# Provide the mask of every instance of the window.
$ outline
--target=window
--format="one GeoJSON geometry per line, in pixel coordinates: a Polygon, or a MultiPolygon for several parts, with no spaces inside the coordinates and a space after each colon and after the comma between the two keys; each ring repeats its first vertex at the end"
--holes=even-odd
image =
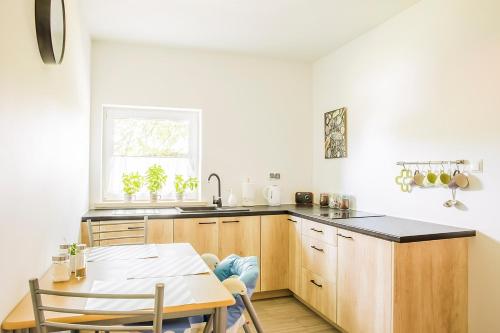
{"type": "MultiPolygon", "coordinates": [[[[102,188],[104,201],[124,199],[122,177],[123,173],[138,172],[143,176],[151,165],[158,164],[163,167],[168,177],[165,185],[159,193],[161,200],[175,200],[174,175],[182,175],[186,177],[199,177],[200,169],[200,124],[201,112],[197,110],[139,107],[104,106],[103,111],[104,116],[103,143],[102,188]]],[[[149,195],[146,185],[135,196],[135,200],[149,200],[149,195]]],[[[188,200],[199,200],[200,189],[195,191],[186,191],[184,198],[188,200]]]]}

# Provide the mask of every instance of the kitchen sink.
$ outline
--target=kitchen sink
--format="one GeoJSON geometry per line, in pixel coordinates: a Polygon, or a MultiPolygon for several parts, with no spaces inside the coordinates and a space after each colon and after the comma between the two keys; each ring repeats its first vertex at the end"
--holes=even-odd
{"type": "Polygon", "coordinates": [[[180,213],[197,213],[218,212],[243,212],[248,211],[250,210],[246,208],[228,207],[227,207],[205,206],[193,206],[189,207],[176,207],[177,211],[180,213]]]}

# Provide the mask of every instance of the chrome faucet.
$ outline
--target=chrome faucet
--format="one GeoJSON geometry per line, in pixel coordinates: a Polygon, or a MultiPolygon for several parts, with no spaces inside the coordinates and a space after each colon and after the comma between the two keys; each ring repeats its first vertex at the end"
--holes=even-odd
{"type": "Polygon", "coordinates": [[[211,173],[208,178],[208,182],[210,182],[211,178],[214,177],[217,179],[218,183],[218,197],[213,196],[213,204],[217,205],[217,207],[222,207],[221,187],[221,184],[220,177],[215,173],[211,173]]]}

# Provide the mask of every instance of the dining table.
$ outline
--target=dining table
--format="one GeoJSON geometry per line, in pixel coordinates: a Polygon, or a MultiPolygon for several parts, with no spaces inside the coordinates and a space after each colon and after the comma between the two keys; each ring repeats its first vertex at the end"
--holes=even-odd
{"type": "MultiPolygon", "coordinates": [[[[101,288],[101,292],[109,292],[105,288],[118,288],[120,292],[137,292],[137,286],[151,286],[151,292],[154,292],[154,283],[161,282],[165,284],[163,319],[180,318],[202,315],[214,315],[214,333],[226,332],[227,318],[227,307],[235,304],[235,299],[203,261],[191,245],[187,243],[173,243],[171,244],[152,244],[128,246],[128,256],[120,246],[91,248],[89,253],[85,278],[78,279],[73,275],[68,282],[52,282],[53,265],[39,280],[40,288],[48,290],[83,293],[91,293],[101,288]],[[141,257],[138,253],[145,254],[141,257]]],[[[35,332],[36,325],[31,297],[28,292],[2,322],[1,331],[12,333],[28,333],[35,332]]],[[[92,315],[46,312],[45,316],[47,320],[68,323],[87,323],[108,325],[113,324],[124,324],[141,322],[145,318],[129,316],[92,315]]],[[[60,297],[47,295],[43,302],[61,308],[84,308],[89,306],[89,299],[60,297]]],[[[28,280],[26,286],[28,290],[28,280]]]]}

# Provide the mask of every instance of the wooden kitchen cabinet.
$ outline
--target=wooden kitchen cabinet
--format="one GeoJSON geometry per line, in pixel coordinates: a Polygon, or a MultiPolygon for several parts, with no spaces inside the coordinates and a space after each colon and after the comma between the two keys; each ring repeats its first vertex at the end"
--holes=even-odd
{"type": "Polygon", "coordinates": [[[338,247],[337,324],[348,332],[394,333],[445,332],[467,333],[467,318],[467,295],[468,239],[462,238],[404,243],[396,243],[345,230],[339,229],[338,247]]]}
{"type": "Polygon", "coordinates": [[[260,245],[261,239],[260,216],[248,216],[246,217],[237,217],[219,218],[219,248],[218,255],[221,260],[231,254],[236,254],[243,257],[246,256],[256,256],[260,258],[260,245]]]}
{"type": "Polygon", "coordinates": [[[289,271],[288,269],[289,277],[289,289],[298,296],[302,296],[301,289],[301,246],[302,248],[301,239],[301,231],[302,219],[295,216],[288,215],[287,221],[288,219],[289,247],[289,271]]]}
{"type": "Polygon", "coordinates": [[[301,280],[302,299],[313,308],[318,311],[329,319],[334,322],[336,321],[336,285],[334,281],[331,281],[304,268],[301,269],[301,280]]]}
{"type": "Polygon", "coordinates": [[[302,267],[331,281],[336,281],[337,273],[337,247],[315,239],[302,235],[302,267]]]}
{"type": "MultiPolygon", "coordinates": [[[[261,239],[260,216],[248,216],[244,217],[235,217],[219,218],[219,248],[218,255],[221,260],[231,254],[235,254],[242,257],[249,256],[257,256],[260,265],[261,248],[260,250],[261,239]]],[[[256,293],[260,291],[260,275],[255,289],[256,293]]]]}
{"type": "Polygon", "coordinates": [[[219,237],[218,218],[196,218],[192,219],[174,219],[174,243],[190,243],[199,254],[210,253],[217,255],[218,253],[219,237]]]}
{"type": "Polygon", "coordinates": [[[154,244],[162,244],[173,243],[173,219],[149,219],[147,223],[148,223],[147,230],[147,243],[154,244]]]}
{"type": "MultiPolygon", "coordinates": [[[[337,324],[348,332],[365,333],[386,333],[391,332],[392,286],[392,246],[391,242],[345,230],[339,229],[338,246],[337,313],[337,324]]],[[[406,320],[411,320],[411,314],[406,320]]]]}
{"type": "Polygon", "coordinates": [[[289,236],[287,215],[267,215],[261,217],[261,291],[271,291],[275,290],[288,289],[289,236]]]}
{"type": "MultiPolygon", "coordinates": [[[[153,243],[164,244],[173,242],[173,219],[151,219],[147,221],[147,243],[153,243]]],[[[102,231],[110,231],[101,237],[105,238],[127,236],[134,237],[138,237],[143,235],[142,229],[136,229],[142,227],[142,221],[125,225],[117,226],[112,225],[113,222],[126,222],[124,221],[101,221],[103,222],[94,223],[93,230],[97,232],[102,231]],[[111,232],[114,230],[125,228],[131,231],[111,232]]],[[[140,238],[134,239],[135,238],[116,240],[100,241],[101,234],[94,234],[94,245],[99,246],[114,245],[126,242],[135,242],[140,238]]],[[[81,237],[80,241],[85,244],[90,244],[88,232],[87,222],[81,222],[81,237]]]]}

